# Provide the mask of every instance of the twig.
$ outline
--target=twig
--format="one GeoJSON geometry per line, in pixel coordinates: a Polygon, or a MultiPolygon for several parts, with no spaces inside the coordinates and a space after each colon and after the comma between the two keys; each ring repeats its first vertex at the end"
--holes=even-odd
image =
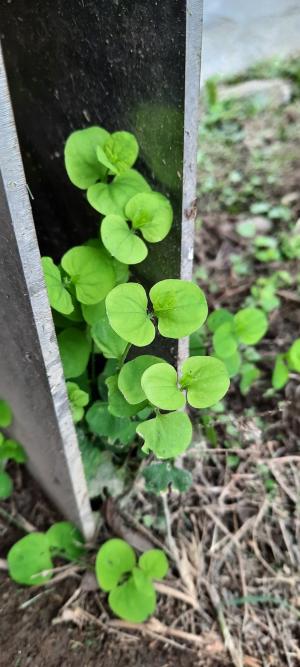
{"type": "Polygon", "coordinates": [[[216,613],[220,629],[224,640],[225,648],[227,649],[230,656],[235,667],[243,667],[243,656],[241,647],[236,648],[230,632],[223,612],[222,607],[221,601],[217,592],[216,588],[208,582],[204,580],[203,582],[206,587],[207,591],[213,607],[216,613]]]}
{"type": "Polygon", "coordinates": [[[10,524],[12,524],[23,531],[29,533],[36,532],[37,530],[35,526],[34,526],[23,517],[21,515],[17,514],[14,516],[7,512],[4,508],[0,507],[0,516],[10,524]]]}
{"type": "Polygon", "coordinates": [[[160,593],[168,596],[173,597],[187,603],[195,609],[197,610],[199,606],[198,602],[195,599],[181,591],[165,584],[161,582],[155,582],[155,589],[160,593]]]}

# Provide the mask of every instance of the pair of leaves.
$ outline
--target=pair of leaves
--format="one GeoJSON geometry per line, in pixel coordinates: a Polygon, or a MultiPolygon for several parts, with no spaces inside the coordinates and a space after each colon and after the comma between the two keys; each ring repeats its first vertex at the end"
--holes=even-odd
{"type": "Polygon", "coordinates": [[[168,572],[168,562],[164,552],[158,549],[152,549],[142,554],[137,563],[135,552],[125,541],[116,538],[107,541],[99,550],[96,560],[96,575],[100,588],[109,593],[108,601],[113,612],[122,619],[132,622],[139,623],[144,621],[155,611],[156,603],[156,593],[151,579],[162,579],[168,572]]]}
{"type": "Polygon", "coordinates": [[[50,527],[47,533],[34,532],[26,536],[14,544],[7,555],[8,568],[11,578],[18,583],[26,585],[40,585],[50,580],[52,576],[53,563],[52,556],[57,554],[69,560],[76,560],[84,554],[84,541],[82,535],[75,526],[68,522],[59,522],[50,527]]]}
{"type": "Polygon", "coordinates": [[[83,246],[76,246],[67,251],[63,257],[61,263],[63,269],[70,277],[75,288],[76,296],[79,302],[88,305],[92,305],[97,304],[104,299],[116,283],[115,273],[110,259],[105,250],[99,247],[83,246]]]}
{"type": "Polygon", "coordinates": [[[183,390],[187,390],[187,400],[192,407],[199,408],[206,408],[216,404],[226,393],[229,387],[230,382],[226,368],[222,361],[213,357],[205,356],[195,356],[186,360],[182,366],[182,374],[178,387],[178,380],[176,371],[170,364],[164,363],[152,366],[145,371],[142,377],[141,382],[142,387],[145,394],[150,403],[163,410],[176,410],[182,408],[185,404],[185,398],[183,394],[183,390]]]}
{"type": "Polygon", "coordinates": [[[239,343],[246,345],[255,345],[265,334],[268,327],[268,322],[264,312],[257,308],[247,308],[239,310],[234,316],[224,308],[216,311],[209,316],[207,322],[208,327],[213,334],[213,345],[216,355],[222,359],[233,358],[232,364],[238,366],[238,359],[236,355],[239,343]]]}
{"type": "Polygon", "coordinates": [[[88,405],[89,399],[89,394],[81,389],[76,382],[68,382],[66,383],[69,402],[74,423],[78,422],[83,418],[84,414],[84,407],[88,405]]]}
{"type": "Polygon", "coordinates": [[[100,127],[96,126],[76,131],[71,134],[68,139],[65,146],[65,162],[66,170],[71,181],[74,185],[84,190],[106,176],[108,170],[115,175],[125,171],[134,164],[138,154],[138,145],[134,136],[127,132],[116,132],[110,135],[106,130],[100,127]]]}
{"type": "Polygon", "coordinates": [[[117,176],[109,183],[97,183],[89,187],[87,193],[87,199],[91,206],[100,213],[105,216],[112,214],[124,216],[126,204],[136,194],[141,193],[150,192],[151,188],[140,173],[133,169],[127,171],[117,176]]]}
{"type": "MultiPolygon", "coordinates": [[[[149,295],[153,306],[154,314],[158,320],[158,329],[162,336],[173,338],[179,338],[188,335],[200,327],[205,321],[207,314],[207,305],[205,297],[201,289],[192,282],[174,279],[168,279],[159,282],[151,288],[149,295]]],[[[116,286],[106,297],[106,308],[109,321],[112,327],[122,338],[130,343],[140,347],[150,344],[155,338],[155,328],[147,311],[148,303],[146,292],[141,285],[134,283],[116,286]]]]}
{"type": "Polygon", "coordinates": [[[136,264],[141,262],[146,258],[148,251],[146,244],[135,232],[140,231],[145,240],[154,243],[161,241],[166,237],[170,230],[172,224],[173,216],[172,208],[167,198],[156,192],[149,193],[139,193],[129,200],[125,208],[125,217],[115,214],[111,214],[105,217],[101,226],[101,237],[104,245],[113,257],[117,258],[121,262],[132,264],[136,264]],[[131,221],[132,228],[127,224],[126,219],[131,221]]]}

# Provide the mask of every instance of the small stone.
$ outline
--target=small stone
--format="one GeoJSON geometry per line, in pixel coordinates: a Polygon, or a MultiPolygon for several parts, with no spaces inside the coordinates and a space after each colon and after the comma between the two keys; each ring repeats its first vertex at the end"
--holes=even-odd
{"type": "Polygon", "coordinates": [[[234,85],[221,85],[218,89],[218,96],[220,101],[232,99],[251,99],[264,108],[269,107],[276,108],[284,104],[288,104],[291,98],[292,92],[292,86],[288,81],[278,78],[273,79],[256,79],[244,82],[234,85]]]}

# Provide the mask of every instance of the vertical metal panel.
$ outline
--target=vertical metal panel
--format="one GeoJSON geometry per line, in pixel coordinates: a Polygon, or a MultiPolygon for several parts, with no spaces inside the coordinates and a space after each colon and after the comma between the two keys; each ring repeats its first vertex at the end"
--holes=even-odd
{"type": "Polygon", "coordinates": [[[30,458],[30,467],[34,475],[64,514],[82,528],[87,538],[93,534],[94,525],[76,437],[69,408],[51,314],[43,278],[39,253],[9,97],[4,68],[0,53],[0,221],[0,309],[1,315],[0,338],[0,396],[9,401],[14,413],[13,434],[22,442],[30,458]]]}

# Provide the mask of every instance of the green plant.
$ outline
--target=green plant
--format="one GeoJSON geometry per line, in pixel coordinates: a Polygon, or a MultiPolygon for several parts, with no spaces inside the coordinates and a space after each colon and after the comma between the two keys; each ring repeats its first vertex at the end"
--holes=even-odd
{"type": "Polygon", "coordinates": [[[33,532],[18,540],[10,549],[7,556],[8,569],[10,577],[17,583],[30,586],[35,585],[41,585],[52,579],[54,566],[53,558],[58,557],[73,561],[79,560],[85,554],[84,540],[79,530],[69,522],[64,521],[53,524],[46,533],[38,532],[33,532]]]}
{"type": "Polygon", "coordinates": [[[225,364],[229,377],[241,376],[240,385],[240,390],[242,394],[247,394],[253,382],[260,377],[260,372],[253,362],[259,360],[259,356],[252,346],[257,344],[264,336],[268,327],[268,322],[265,314],[260,308],[248,307],[240,310],[234,315],[226,309],[221,309],[217,310],[210,315],[207,320],[207,326],[212,335],[212,344],[214,355],[225,364]]]}
{"type": "Polygon", "coordinates": [[[274,389],[278,390],[283,388],[287,383],[289,379],[290,372],[300,373],[300,338],[295,340],[286,353],[282,354],[278,354],[275,359],[275,364],[273,369],[272,378],[272,385],[274,389]]]}
{"type": "MultiPolygon", "coordinates": [[[[165,196],[152,190],[141,174],[133,168],[139,149],[135,136],[128,132],[109,133],[102,128],[93,127],[74,132],[66,142],[65,151],[66,170],[73,185],[87,191],[87,201],[101,215],[99,237],[68,250],[57,267],[49,257],[43,258],[44,273],[57,331],[57,337],[74,421],[80,423],[83,433],[84,465],[87,470],[93,457],[92,449],[109,449],[117,463],[122,461],[122,452],[136,446],[136,434],[143,438],[142,456],[152,451],[159,459],[172,460],[190,445],[192,434],[191,420],[183,409],[187,401],[193,407],[207,407],[222,398],[228,389],[229,380],[225,365],[212,357],[195,356],[185,362],[179,376],[174,368],[163,359],[146,354],[127,360],[131,346],[143,348],[153,342],[158,331],[162,337],[176,339],[192,334],[204,324],[208,313],[206,299],[201,289],[192,282],[170,278],[157,282],[147,293],[144,287],[129,277],[129,266],[142,262],[151,250],[151,244],[163,240],[170,231],[173,218],[172,206],[165,196]],[[97,379],[100,355],[108,360],[97,379]]],[[[103,477],[99,476],[99,492],[103,490],[103,477]]],[[[113,472],[114,460],[109,463],[113,472]]]]}
{"type": "Polygon", "coordinates": [[[109,593],[108,602],[113,612],[122,619],[136,623],[144,622],[156,609],[156,594],[152,580],[164,578],[168,570],[168,561],[163,551],[158,549],[152,549],[142,554],[137,562],[135,553],[131,546],[123,540],[115,538],[107,541],[98,552],[96,560],[96,575],[100,588],[104,591],[109,593]]]}
{"type": "MultiPolygon", "coordinates": [[[[5,469],[7,462],[11,460],[15,461],[18,463],[22,463],[26,462],[27,458],[26,454],[21,444],[17,441],[6,437],[4,433],[0,430],[0,500],[5,500],[10,496],[13,490],[13,482],[10,476],[5,469]]],[[[11,425],[13,418],[13,413],[8,403],[4,399],[0,399],[0,428],[6,429],[11,425]]]]}

